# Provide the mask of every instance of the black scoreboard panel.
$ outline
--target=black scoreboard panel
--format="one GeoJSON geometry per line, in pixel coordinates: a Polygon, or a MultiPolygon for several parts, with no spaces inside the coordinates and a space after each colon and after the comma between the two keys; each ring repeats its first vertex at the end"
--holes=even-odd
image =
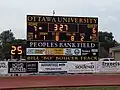
{"type": "Polygon", "coordinates": [[[98,39],[98,18],[94,17],[74,17],[56,16],[51,16],[33,15],[27,15],[27,46],[26,51],[27,49],[26,56],[26,60],[31,61],[37,60],[40,61],[97,61],[98,59],[99,49],[98,51],[99,46],[98,39]],[[79,52],[79,56],[78,54],[79,52]]]}
{"type": "Polygon", "coordinates": [[[98,41],[98,18],[81,17],[70,17],[54,16],[42,16],[28,15],[27,18],[27,40],[44,40],[49,41],[47,40],[58,41],[98,41]],[[63,36],[62,38],[61,40],[61,36],[63,36]]]}
{"type": "MultiPolygon", "coordinates": [[[[66,28],[68,29],[67,31],[65,26],[65,29],[63,25],[63,29],[56,30],[58,29],[54,28],[53,29],[53,24],[50,24],[51,27],[48,27],[45,23],[44,25],[43,23],[41,27],[37,26],[39,27],[36,27],[36,31],[34,27],[30,26],[28,26],[27,37],[28,40],[55,40],[56,42],[56,36],[60,37],[62,33],[62,36],[64,33],[64,37],[67,37],[69,33],[69,35],[72,39],[73,36],[74,38],[79,37],[75,40],[74,41],[97,41],[98,39],[98,29],[96,28],[88,28],[87,25],[77,25],[71,24],[67,26],[70,26],[70,29],[66,28]],[[47,38],[50,37],[51,37],[52,35],[52,38],[47,38]],[[67,36],[65,36],[66,34],[67,36]]],[[[71,39],[66,39],[68,38],[64,39],[67,41],[72,41],[71,39]]],[[[63,24],[58,24],[61,25],[63,24]]],[[[56,23],[55,25],[57,25],[56,23]]],[[[62,41],[61,39],[60,41],[62,41]]]]}
{"type": "Polygon", "coordinates": [[[97,42],[67,42],[63,41],[59,42],[54,41],[50,42],[52,41],[27,41],[28,49],[27,47],[26,53],[27,57],[26,55],[26,60],[31,61],[37,61],[35,60],[42,61],[97,61],[98,59],[99,50],[98,52],[99,43],[97,42]]]}

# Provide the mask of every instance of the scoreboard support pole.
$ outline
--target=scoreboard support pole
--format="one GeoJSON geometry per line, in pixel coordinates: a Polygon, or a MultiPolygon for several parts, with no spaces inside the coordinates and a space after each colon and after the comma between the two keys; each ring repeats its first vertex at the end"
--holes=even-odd
{"type": "Polygon", "coordinates": [[[22,55],[20,55],[20,60],[22,60],[22,55]]]}
{"type": "MultiPolygon", "coordinates": [[[[19,58],[16,58],[16,61],[21,61],[22,59],[22,55],[20,55],[19,58]]],[[[14,58],[13,55],[11,55],[11,62],[14,58]]]]}
{"type": "Polygon", "coordinates": [[[53,10],[53,17],[55,14],[55,10],[53,10]]]}
{"type": "Polygon", "coordinates": [[[11,62],[13,58],[13,57],[12,53],[11,56],[11,62]]]}

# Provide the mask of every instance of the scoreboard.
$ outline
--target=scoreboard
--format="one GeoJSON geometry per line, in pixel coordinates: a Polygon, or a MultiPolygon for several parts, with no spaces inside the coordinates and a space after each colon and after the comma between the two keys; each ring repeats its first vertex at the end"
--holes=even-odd
{"type": "Polygon", "coordinates": [[[28,60],[37,60],[41,61],[50,60],[55,61],[55,60],[59,61],[63,60],[62,61],[66,60],[67,61],[97,61],[98,59],[98,49],[99,45],[98,40],[98,18],[96,17],[75,17],[57,16],[52,16],[34,15],[27,15],[27,39],[26,58],[28,60]]]}
{"type": "Polygon", "coordinates": [[[48,40],[55,41],[98,41],[98,18],[82,17],[70,17],[54,16],[42,16],[28,15],[27,18],[27,40],[41,40],[50,41],[48,40]]]}

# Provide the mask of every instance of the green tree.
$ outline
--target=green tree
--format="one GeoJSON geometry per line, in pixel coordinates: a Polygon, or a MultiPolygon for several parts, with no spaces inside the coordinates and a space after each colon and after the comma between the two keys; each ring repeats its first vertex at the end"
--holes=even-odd
{"type": "Polygon", "coordinates": [[[107,52],[109,51],[109,48],[116,46],[118,44],[116,40],[115,40],[112,32],[104,32],[100,31],[99,34],[100,47],[104,47],[107,52]]]}
{"type": "Polygon", "coordinates": [[[2,46],[3,46],[8,43],[13,41],[15,38],[13,32],[10,30],[5,30],[7,31],[3,31],[0,35],[0,41],[2,46]]]}
{"type": "Polygon", "coordinates": [[[12,44],[26,44],[26,40],[24,39],[14,39],[13,41],[12,39],[12,44]]]}
{"type": "Polygon", "coordinates": [[[10,51],[12,44],[10,43],[6,43],[2,49],[1,50],[2,54],[2,58],[8,59],[6,58],[10,59],[10,51]]]}
{"type": "Polygon", "coordinates": [[[1,59],[6,58],[10,58],[10,53],[11,43],[15,38],[13,32],[10,30],[5,30],[7,31],[3,31],[0,35],[0,47],[1,45],[0,52],[0,58],[3,58],[1,59]]]}

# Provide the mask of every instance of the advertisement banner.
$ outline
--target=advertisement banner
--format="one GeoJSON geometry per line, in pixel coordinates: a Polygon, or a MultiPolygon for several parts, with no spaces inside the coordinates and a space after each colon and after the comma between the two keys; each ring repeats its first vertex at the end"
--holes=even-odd
{"type": "Polygon", "coordinates": [[[45,48],[26,48],[26,55],[45,55],[45,48]]]}
{"type": "Polygon", "coordinates": [[[64,48],[46,48],[45,53],[45,55],[64,55],[64,48]]]}
{"type": "Polygon", "coordinates": [[[96,68],[96,64],[95,63],[97,62],[93,61],[86,61],[82,62],[84,61],[76,62],[72,61],[68,61],[67,64],[67,73],[95,73],[96,68]]]}
{"type": "Polygon", "coordinates": [[[26,62],[8,62],[8,73],[26,73],[26,62]]]}
{"type": "Polygon", "coordinates": [[[96,63],[97,68],[96,66],[96,72],[103,73],[112,73],[116,72],[114,73],[120,72],[120,61],[98,61],[100,62],[96,63]]]}
{"type": "Polygon", "coordinates": [[[26,51],[26,55],[81,55],[81,49],[79,48],[27,48],[26,51]]]}
{"type": "Polygon", "coordinates": [[[30,62],[26,61],[28,62],[24,61],[23,62],[21,61],[17,61],[11,62],[13,61],[9,62],[8,63],[8,73],[38,73],[38,62],[34,62],[32,61],[30,62]]]}
{"type": "Polygon", "coordinates": [[[0,75],[7,74],[8,74],[8,62],[6,61],[0,61],[0,75]]]}
{"type": "Polygon", "coordinates": [[[26,51],[26,55],[60,55],[71,56],[71,55],[78,56],[82,56],[80,55],[85,56],[94,56],[98,55],[98,49],[94,49],[86,48],[88,49],[84,48],[27,48],[26,51]]]}
{"type": "Polygon", "coordinates": [[[26,62],[26,73],[38,73],[38,62],[26,62]]]}
{"type": "Polygon", "coordinates": [[[54,62],[50,61],[49,62],[48,61],[44,62],[39,62],[39,69],[38,67],[39,73],[54,73],[57,72],[55,73],[60,72],[67,72],[67,62],[60,62],[52,61],[54,62]]]}
{"type": "Polygon", "coordinates": [[[81,49],[79,48],[65,48],[64,51],[64,55],[77,55],[75,56],[80,55],[81,55],[81,49]]]}

